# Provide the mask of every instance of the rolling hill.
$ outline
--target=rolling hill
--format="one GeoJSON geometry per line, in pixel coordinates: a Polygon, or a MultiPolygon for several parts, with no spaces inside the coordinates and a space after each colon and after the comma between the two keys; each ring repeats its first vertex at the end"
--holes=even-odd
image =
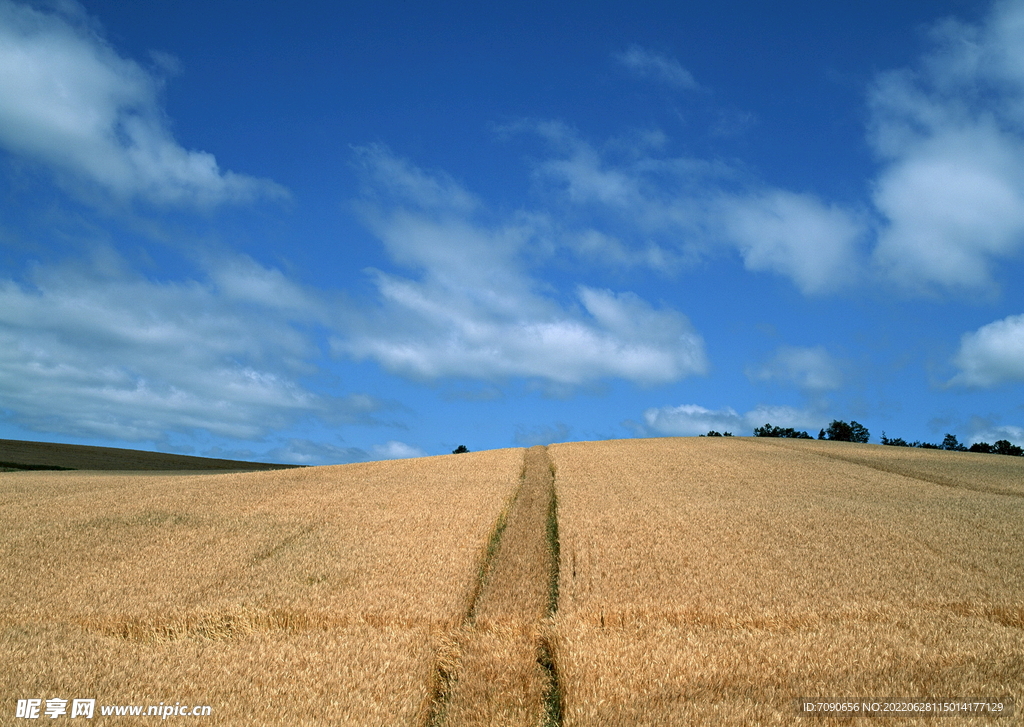
{"type": "Polygon", "coordinates": [[[253,471],[282,469],[296,466],[209,458],[117,448],[0,439],[0,469],[15,470],[71,469],[82,470],[188,471],[192,470],[233,471],[253,471]]]}
{"type": "Polygon", "coordinates": [[[202,709],[208,725],[608,726],[796,724],[1017,725],[1024,698],[1024,458],[847,443],[730,437],[581,442],[404,460],[257,472],[28,471],[0,473],[0,703],[0,724],[34,698],[41,716],[49,699],[94,698],[98,725],[124,723],[116,709],[202,709]]]}

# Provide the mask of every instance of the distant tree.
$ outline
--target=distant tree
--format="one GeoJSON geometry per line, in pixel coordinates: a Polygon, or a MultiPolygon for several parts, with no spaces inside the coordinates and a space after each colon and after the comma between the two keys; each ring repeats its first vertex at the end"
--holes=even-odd
{"type": "Polygon", "coordinates": [[[725,431],[722,436],[727,437],[732,437],[733,435],[731,432],[725,431]]]}
{"type": "Polygon", "coordinates": [[[720,437],[723,435],[722,434],[714,430],[710,430],[705,436],[710,437],[720,437]]]}
{"type": "Polygon", "coordinates": [[[822,430],[819,434],[819,439],[826,439],[834,441],[841,441],[863,443],[869,442],[869,432],[867,428],[855,421],[849,423],[839,420],[833,420],[830,424],[827,430],[822,430]]]}
{"type": "Polygon", "coordinates": [[[902,438],[888,438],[883,430],[881,438],[881,444],[888,446],[894,446],[907,447],[912,446],[902,438]]]}
{"type": "Polygon", "coordinates": [[[851,441],[861,443],[869,443],[870,434],[868,429],[855,421],[851,421],[852,439],[851,441]]]}
{"type": "Polygon", "coordinates": [[[1011,443],[1007,440],[997,440],[993,446],[992,453],[1014,456],[1024,456],[1024,449],[1011,443]]]}
{"type": "Polygon", "coordinates": [[[754,429],[754,437],[761,437],[786,438],[803,439],[811,439],[810,435],[804,431],[798,431],[792,428],[775,427],[767,423],[762,427],[758,427],[754,429]]]}
{"type": "Polygon", "coordinates": [[[820,434],[818,438],[822,438],[833,441],[852,441],[852,429],[849,424],[844,421],[833,420],[825,431],[823,438],[820,434]]]}
{"type": "Polygon", "coordinates": [[[983,453],[992,453],[993,449],[992,445],[986,442],[976,442],[969,447],[968,451],[972,452],[983,453]]]}
{"type": "Polygon", "coordinates": [[[955,435],[947,433],[942,443],[941,448],[948,451],[966,451],[967,448],[963,445],[959,443],[957,438],[955,435]]]}
{"type": "Polygon", "coordinates": [[[460,444],[452,453],[454,454],[467,453],[470,451],[465,445],[460,444]]]}
{"type": "Polygon", "coordinates": [[[933,450],[943,449],[943,447],[935,443],[921,442],[916,441],[912,446],[919,448],[928,449],[935,449],[933,450]]]}

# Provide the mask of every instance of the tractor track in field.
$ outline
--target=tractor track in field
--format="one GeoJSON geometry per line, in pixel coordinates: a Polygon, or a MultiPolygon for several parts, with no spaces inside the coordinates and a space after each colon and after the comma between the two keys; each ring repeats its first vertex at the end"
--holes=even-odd
{"type": "Polygon", "coordinates": [[[462,625],[444,638],[436,656],[431,696],[424,723],[426,727],[464,727],[470,725],[513,725],[555,727],[561,724],[562,709],[557,666],[546,623],[557,608],[559,555],[557,513],[554,472],[546,447],[540,446],[525,450],[522,475],[516,492],[508,507],[499,515],[488,544],[462,625]]]}

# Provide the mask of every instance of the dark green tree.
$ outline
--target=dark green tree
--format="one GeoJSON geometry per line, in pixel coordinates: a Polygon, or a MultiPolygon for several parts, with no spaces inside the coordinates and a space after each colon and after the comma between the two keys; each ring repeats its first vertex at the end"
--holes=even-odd
{"type": "Polygon", "coordinates": [[[470,451],[465,445],[460,444],[452,453],[454,454],[467,453],[470,451]]]}
{"type": "Polygon", "coordinates": [[[966,451],[967,448],[963,445],[959,443],[957,438],[954,434],[947,433],[944,438],[941,448],[948,451],[966,451]]]}
{"type": "Polygon", "coordinates": [[[811,439],[810,435],[803,431],[798,431],[792,428],[775,427],[767,423],[762,427],[755,428],[753,433],[755,437],[789,438],[799,439],[811,439]]]}
{"type": "Polygon", "coordinates": [[[869,432],[867,428],[855,421],[849,423],[839,420],[833,420],[830,424],[827,430],[823,430],[819,435],[819,439],[827,439],[833,441],[840,441],[866,443],[869,441],[869,432]]]}
{"type": "Polygon", "coordinates": [[[992,453],[1014,456],[1020,456],[1024,455],[1024,449],[1011,443],[1007,440],[997,440],[993,446],[992,453]]]}
{"type": "Polygon", "coordinates": [[[883,430],[881,438],[881,444],[888,446],[894,446],[907,447],[912,446],[902,438],[888,438],[883,430]]]}

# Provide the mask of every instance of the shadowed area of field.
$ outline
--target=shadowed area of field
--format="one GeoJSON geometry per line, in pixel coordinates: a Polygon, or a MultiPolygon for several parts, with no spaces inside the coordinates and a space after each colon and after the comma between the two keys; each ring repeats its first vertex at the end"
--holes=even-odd
{"type": "Polygon", "coordinates": [[[136,471],[259,471],[292,468],[298,465],[275,464],[200,457],[125,449],[0,439],[0,471],[21,470],[59,469],[115,471],[131,470],[136,471]]]}

